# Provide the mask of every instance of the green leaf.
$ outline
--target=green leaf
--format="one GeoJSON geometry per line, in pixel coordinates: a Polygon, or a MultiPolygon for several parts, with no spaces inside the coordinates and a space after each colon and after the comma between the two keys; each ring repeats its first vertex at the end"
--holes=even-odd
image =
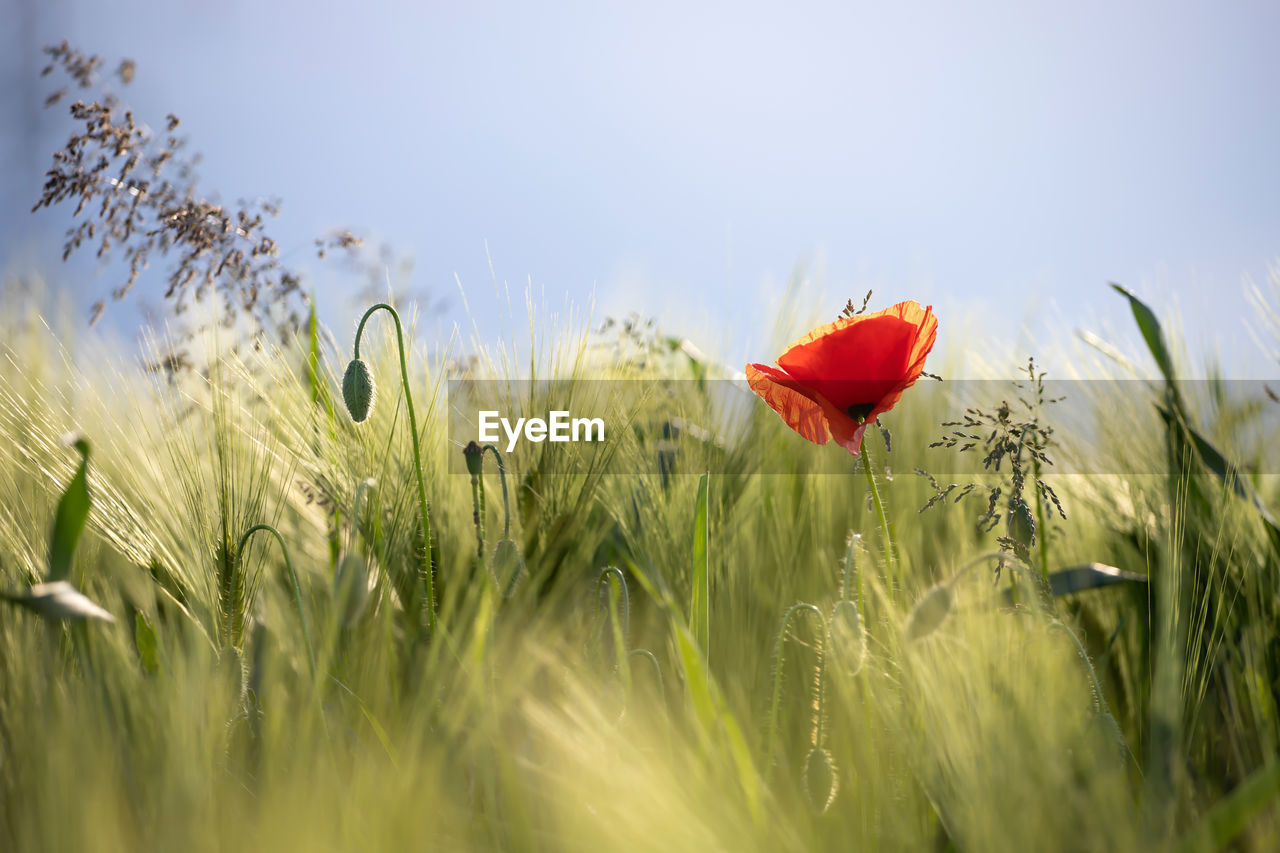
{"type": "Polygon", "coordinates": [[[0,597],[53,621],[83,621],[96,620],[110,623],[115,621],[114,616],[77,590],[66,580],[33,585],[26,593],[18,594],[0,593],[0,597]]]}
{"type": "Polygon", "coordinates": [[[1165,379],[1169,395],[1168,406],[1161,406],[1160,410],[1171,430],[1183,429],[1182,435],[1189,437],[1202,461],[1217,478],[1242,498],[1251,502],[1267,527],[1268,536],[1276,553],[1280,554],[1280,525],[1250,486],[1240,475],[1236,467],[1226,459],[1218,449],[1193,427],[1178,395],[1172,368],[1172,360],[1165,343],[1160,325],[1153,311],[1124,287],[1112,282],[1111,287],[1127,298],[1141,332],[1165,379]]]}
{"type": "Polygon", "coordinates": [[[75,474],[65,490],[58,504],[51,536],[48,581],[65,580],[69,577],[76,548],[86,523],[90,506],[90,498],[87,483],[87,465],[89,454],[89,444],[82,436],[72,435],[64,439],[64,443],[74,447],[81,454],[81,462],[75,474]]]}
{"type": "Polygon", "coordinates": [[[1149,349],[1166,381],[1171,383],[1174,381],[1172,359],[1167,348],[1159,322],[1154,312],[1127,289],[1118,284],[1111,283],[1111,287],[1129,300],[1132,312],[1149,349]]]}
{"type": "Polygon", "coordinates": [[[1117,584],[1131,583],[1144,584],[1148,582],[1148,578],[1144,575],[1124,571],[1112,566],[1099,563],[1092,563],[1059,570],[1051,574],[1049,579],[1052,593],[1055,597],[1117,584]]]}
{"type": "Polygon", "coordinates": [[[692,588],[689,621],[694,640],[705,656],[709,651],[709,562],[708,473],[703,473],[699,479],[693,522],[692,573],[692,588]]]}
{"type": "Polygon", "coordinates": [[[143,612],[139,610],[135,612],[135,641],[141,665],[146,672],[152,675],[158,674],[161,668],[157,635],[152,625],[143,612]]]}
{"type": "Polygon", "coordinates": [[[1280,794],[1280,763],[1274,763],[1256,771],[1228,795],[1217,803],[1187,836],[1182,845],[1182,851],[1214,851],[1226,848],[1248,825],[1249,821],[1264,809],[1272,804],[1280,794]]]}
{"type": "Polygon", "coordinates": [[[1223,454],[1197,430],[1188,424],[1187,429],[1199,455],[1211,472],[1229,488],[1233,490],[1239,497],[1252,503],[1266,525],[1273,542],[1280,543],[1280,526],[1248,482],[1241,476],[1237,467],[1225,458],[1223,454]]]}
{"type": "Polygon", "coordinates": [[[746,798],[746,804],[758,829],[763,827],[763,813],[761,805],[760,779],[741,728],[707,669],[706,658],[699,649],[690,632],[676,622],[674,627],[679,655],[692,708],[705,749],[710,750],[716,744],[726,750],[746,798]]]}

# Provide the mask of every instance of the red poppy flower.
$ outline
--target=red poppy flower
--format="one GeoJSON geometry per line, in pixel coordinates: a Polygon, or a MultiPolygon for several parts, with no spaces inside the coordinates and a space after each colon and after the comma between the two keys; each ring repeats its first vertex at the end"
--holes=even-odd
{"type": "Polygon", "coordinates": [[[750,388],[768,403],[794,431],[819,445],[833,438],[853,454],[858,454],[866,427],[896,404],[904,390],[917,380],[936,338],[937,324],[931,306],[923,307],[911,300],[874,313],[842,318],[818,328],[787,348],[777,361],[778,367],[752,363],[745,367],[750,388]]]}

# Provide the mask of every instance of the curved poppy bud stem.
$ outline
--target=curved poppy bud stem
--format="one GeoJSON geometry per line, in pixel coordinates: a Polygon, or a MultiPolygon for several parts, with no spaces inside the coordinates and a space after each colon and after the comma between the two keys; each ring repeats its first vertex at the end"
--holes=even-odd
{"type": "Polygon", "coordinates": [[[860,456],[882,531],[884,543],[886,575],[891,601],[893,600],[896,580],[896,549],[888,523],[883,503],[881,499],[872,468],[866,441],[862,441],[860,452],[860,456]]]}
{"type": "Polygon", "coordinates": [[[813,614],[818,618],[821,634],[827,634],[827,621],[820,609],[812,604],[801,602],[790,607],[783,618],[776,638],[773,657],[773,680],[771,702],[767,724],[766,757],[767,764],[766,779],[771,776],[775,758],[775,754],[784,662],[784,646],[792,617],[799,612],[805,611],[813,614]]]}
{"type": "Polygon", "coordinates": [[[375,311],[383,309],[390,313],[395,323],[403,387],[408,415],[414,458],[414,471],[418,489],[419,505],[423,534],[423,555],[420,574],[426,597],[428,631],[434,635],[436,624],[434,573],[431,556],[431,534],[428,504],[422,471],[421,452],[415,411],[409,385],[406,354],[400,317],[390,304],[380,303],[369,308],[362,317],[357,327],[353,351],[353,364],[359,362],[360,342],[366,322],[375,311]]]}
{"type": "Polygon", "coordinates": [[[481,450],[491,452],[495,458],[498,468],[503,499],[504,515],[503,539],[508,539],[510,535],[510,511],[505,466],[502,456],[495,445],[487,444],[481,450]]]}
{"type": "Polygon", "coordinates": [[[301,591],[295,570],[291,560],[288,548],[282,536],[274,526],[264,523],[254,525],[245,531],[240,540],[235,553],[236,562],[242,560],[245,547],[252,534],[258,531],[268,531],[275,537],[282,551],[294,594],[295,605],[298,613],[313,679],[317,672],[317,665],[309,628],[303,605],[301,591]]]}
{"type": "Polygon", "coordinates": [[[865,606],[862,579],[857,563],[857,552],[861,542],[861,533],[851,532],[847,541],[847,550],[842,572],[839,595],[839,600],[846,600],[850,598],[851,579],[857,578],[857,606],[860,612],[865,612],[865,606]]]}

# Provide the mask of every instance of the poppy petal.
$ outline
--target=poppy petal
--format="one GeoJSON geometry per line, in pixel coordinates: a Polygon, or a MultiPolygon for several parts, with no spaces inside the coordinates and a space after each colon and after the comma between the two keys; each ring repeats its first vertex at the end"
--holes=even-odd
{"type": "Polygon", "coordinates": [[[819,394],[805,387],[779,369],[761,364],[747,364],[745,371],[749,386],[776,412],[789,427],[808,440],[822,446],[832,439],[855,455],[859,452],[862,436],[868,424],[857,422],[819,394]]]}
{"type": "Polygon", "coordinates": [[[790,377],[817,391],[843,411],[857,405],[875,405],[914,382],[936,334],[936,320],[929,309],[914,302],[904,302],[873,314],[844,318],[818,328],[793,344],[778,358],[778,364],[790,377]]]}
{"type": "Polygon", "coordinates": [[[876,313],[843,318],[815,329],[789,346],[778,359],[778,368],[757,364],[746,365],[749,385],[800,435],[820,445],[832,439],[857,455],[867,426],[898,403],[904,390],[916,382],[936,339],[937,323],[930,306],[923,307],[913,301],[904,301],[876,313]]]}

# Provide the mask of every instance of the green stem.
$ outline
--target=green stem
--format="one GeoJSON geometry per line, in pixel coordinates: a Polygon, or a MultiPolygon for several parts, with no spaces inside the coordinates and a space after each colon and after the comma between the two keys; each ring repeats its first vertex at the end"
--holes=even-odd
{"type": "Polygon", "coordinates": [[[304,640],[313,677],[315,677],[317,670],[317,665],[309,628],[303,605],[299,582],[286,544],[282,536],[274,526],[264,523],[252,525],[242,536],[236,550],[236,562],[242,559],[244,550],[248,540],[253,533],[264,530],[270,532],[280,545],[291,582],[296,606],[301,624],[304,640]]]}
{"type": "Polygon", "coordinates": [[[434,635],[436,626],[436,612],[434,574],[431,557],[431,533],[425,482],[423,478],[421,456],[416,416],[409,385],[406,354],[400,318],[393,307],[385,303],[379,303],[369,308],[362,317],[357,328],[354,345],[354,359],[359,360],[360,341],[366,322],[375,311],[383,308],[390,313],[395,323],[403,386],[408,414],[414,457],[415,477],[418,489],[419,505],[423,534],[423,553],[420,573],[426,596],[427,621],[429,633],[434,635]]]}
{"type": "Polygon", "coordinates": [[[814,688],[815,694],[813,705],[814,709],[814,718],[812,736],[812,745],[814,749],[820,750],[824,748],[825,736],[825,632],[817,637],[815,641],[815,648],[817,655],[817,659],[814,688]]]}
{"type": "Polygon", "coordinates": [[[493,444],[486,444],[481,451],[488,451],[493,454],[497,463],[502,491],[504,512],[504,518],[503,539],[510,539],[510,511],[505,468],[505,464],[499,451],[493,444]]]}
{"type": "Polygon", "coordinates": [[[886,581],[889,588],[890,600],[894,599],[896,576],[896,550],[889,527],[884,507],[873,472],[868,449],[868,443],[864,437],[861,447],[860,456],[868,485],[878,517],[884,542],[886,573],[886,581]]]}
{"type": "Polygon", "coordinates": [[[865,605],[862,575],[857,568],[857,549],[861,539],[860,534],[851,533],[848,540],[846,557],[841,579],[839,600],[849,600],[851,576],[856,576],[857,582],[857,607],[861,618],[865,618],[865,605]]]}
{"type": "Polygon", "coordinates": [[[484,571],[484,546],[485,542],[484,525],[485,503],[483,481],[481,475],[472,475],[471,480],[473,499],[473,517],[477,538],[477,555],[478,567],[480,571],[484,571]]]}

